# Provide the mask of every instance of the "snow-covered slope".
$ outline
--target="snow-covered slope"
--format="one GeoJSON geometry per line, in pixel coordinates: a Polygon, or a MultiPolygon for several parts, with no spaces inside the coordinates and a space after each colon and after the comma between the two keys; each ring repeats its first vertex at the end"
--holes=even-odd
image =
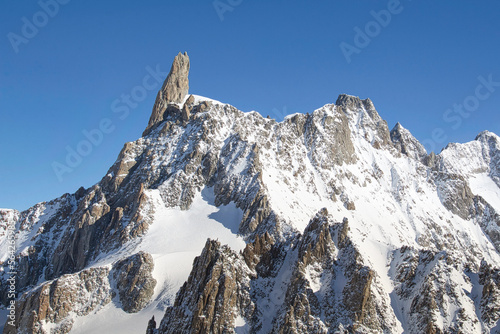
{"type": "MultiPolygon", "coordinates": [[[[347,95],[308,114],[293,114],[278,123],[255,112],[244,113],[229,105],[200,96],[186,95],[179,100],[179,92],[187,91],[187,71],[190,60],[180,54],[158,96],[147,130],[142,138],[126,144],[106,176],[94,186],[30,208],[22,213],[0,210],[0,229],[14,222],[17,229],[17,256],[19,271],[18,327],[28,332],[115,333],[139,332],[164,333],[232,332],[241,333],[326,333],[343,332],[376,333],[412,333],[433,332],[494,333],[500,317],[500,215],[500,137],[485,131],[469,144],[451,144],[438,155],[428,154],[420,143],[399,123],[390,131],[370,100],[347,95]],[[80,282],[87,278],[92,284],[84,288],[80,282]],[[98,281],[106,289],[93,289],[98,281]],[[56,291],[44,299],[43,291],[56,291]]],[[[0,235],[0,249],[7,247],[6,234],[0,235]]],[[[5,272],[0,282],[6,284],[5,272]]],[[[3,332],[12,333],[8,325],[3,332]]]]}

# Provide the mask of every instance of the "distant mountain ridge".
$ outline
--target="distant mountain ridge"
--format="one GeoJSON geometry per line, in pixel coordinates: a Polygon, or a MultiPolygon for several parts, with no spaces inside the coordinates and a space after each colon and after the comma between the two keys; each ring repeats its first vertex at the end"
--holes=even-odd
{"type": "MultiPolygon", "coordinates": [[[[391,131],[370,100],[343,94],[334,102],[307,114],[288,115],[281,123],[254,112],[245,113],[230,105],[188,93],[190,60],[186,53],[178,53],[154,105],[150,120],[141,138],[125,144],[113,166],[97,185],[36,205],[22,212],[0,209],[0,249],[7,250],[7,225],[16,224],[18,274],[16,286],[21,293],[16,304],[16,328],[6,324],[3,333],[377,333],[500,333],[500,137],[486,130],[469,143],[448,145],[440,154],[428,153],[420,142],[398,122],[391,131]]],[[[8,288],[7,257],[2,255],[4,270],[0,276],[1,289],[8,288]]],[[[9,298],[3,294],[0,299],[5,306],[9,298]]]]}

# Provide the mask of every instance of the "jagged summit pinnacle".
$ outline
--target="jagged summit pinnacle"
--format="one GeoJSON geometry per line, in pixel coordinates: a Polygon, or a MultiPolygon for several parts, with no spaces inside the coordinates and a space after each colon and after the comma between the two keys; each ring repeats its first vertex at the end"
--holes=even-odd
{"type": "Polygon", "coordinates": [[[412,158],[418,160],[422,161],[427,158],[427,152],[424,146],[405,128],[398,122],[393,128],[390,133],[391,139],[395,147],[399,152],[412,158]]]}
{"type": "Polygon", "coordinates": [[[397,131],[401,131],[403,129],[407,130],[400,124],[402,123],[398,122],[397,122],[392,131],[397,130],[397,131]]]}
{"type": "Polygon", "coordinates": [[[346,108],[355,110],[357,109],[364,108],[368,110],[374,110],[375,108],[372,101],[369,98],[362,100],[359,97],[346,94],[340,94],[337,99],[337,100],[334,105],[341,106],[346,107],[346,108]]]}
{"type": "Polygon", "coordinates": [[[493,138],[498,139],[498,136],[494,133],[487,130],[484,130],[477,135],[475,139],[477,141],[483,139],[493,138]]]}
{"type": "Polygon", "coordinates": [[[179,104],[183,102],[189,90],[189,82],[188,78],[190,66],[190,61],[186,51],[183,55],[180,51],[179,54],[175,57],[170,71],[161,89],[158,93],[156,99],[151,116],[146,129],[143,134],[144,135],[148,134],[156,125],[162,121],[165,112],[170,104],[179,104]]]}

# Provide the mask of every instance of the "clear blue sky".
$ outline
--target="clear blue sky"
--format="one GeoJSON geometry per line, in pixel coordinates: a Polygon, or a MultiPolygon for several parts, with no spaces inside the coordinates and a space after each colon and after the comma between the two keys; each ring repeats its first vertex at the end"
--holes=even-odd
{"type": "MultiPolygon", "coordinates": [[[[382,117],[392,126],[399,121],[418,138],[439,150],[449,142],[472,141],[479,132],[486,129],[500,134],[500,86],[480,87],[480,77],[500,83],[500,2],[401,0],[399,6],[393,1],[315,1],[223,0],[216,2],[219,12],[215,9],[213,1],[170,1],[160,0],[138,1],[62,1],[56,13],[53,5],[46,8],[53,15],[44,14],[38,1],[6,1],[0,2],[0,158],[0,207],[21,209],[98,182],[115,160],[124,143],[139,138],[148,121],[159,84],[150,90],[140,89],[148,72],[159,64],[161,71],[168,72],[174,56],[180,51],[187,51],[191,58],[190,92],[227,102],[244,111],[257,110],[262,114],[282,118],[284,113],[309,112],[325,104],[334,102],[341,92],[372,99],[382,117]],[[92,146],[90,154],[59,179],[53,169],[53,162],[65,163],[68,147],[75,149],[85,138],[82,131],[98,128],[102,119],[110,119],[113,132],[104,134],[101,144],[92,146]],[[141,97],[128,107],[130,114],[123,119],[113,112],[112,103],[134,90],[141,97]],[[448,109],[465,101],[471,111],[467,117],[448,109]],[[377,26],[371,11],[392,10],[390,21],[382,13],[377,26]],[[351,45],[348,63],[340,45],[351,45]],[[368,28],[370,43],[357,35],[368,28]],[[28,28],[35,23],[36,33],[28,28]]],[[[154,86],[155,81],[148,81],[148,87],[154,86]]]]}

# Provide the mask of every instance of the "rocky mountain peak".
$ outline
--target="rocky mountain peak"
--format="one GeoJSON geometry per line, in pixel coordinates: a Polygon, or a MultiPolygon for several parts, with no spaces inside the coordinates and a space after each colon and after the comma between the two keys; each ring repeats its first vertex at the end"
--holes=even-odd
{"type": "Polygon", "coordinates": [[[401,132],[406,130],[407,129],[403,127],[400,122],[397,122],[393,129],[392,128],[391,133],[392,131],[396,131],[401,132]]]}
{"type": "MultiPolygon", "coordinates": [[[[399,123],[390,131],[370,100],[342,94],[335,104],[327,104],[311,113],[289,115],[281,123],[203,96],[188,95],[189,57],[179,53],[158,95],[145,136],[125,145],[105,177],[94,186],[38,204],[22,212],[0,209],[0,290],[10,291],[9,226],[16,225],[17,300],[15,326],[6,323],[4,333],[69,333],[74,328],[75,332],[140,333],[220,333],[495,333],[500,323],[500,151],[499,138],[490,132],[481,133],[475,142],[451,145],[438,155],[427,155],[421,144],[399,123]]],[[[0,295],[0,310],[7,311],[8,293],[0,295]]]]}
{"type": "Polygon", "coordinates": [[[401,153],[409,157],[413,158],[417,160],[421,160],[426,157],[427,157],[427,153],[425,147],[405,128],[398,122],[391,131],[390,134],[391,139],[396,149],[401,153]]]}
{"type": "Polygon", "coordinates": [[[372,101],[368,98],[363,100],[356,96],[340,94],[335,104],[348,118],[351,124],[355,127],[350,130],[357,132],[360,137],[363,137],[371,143],[377,149],[384,147],[391,146],[391,143],[389,129],[386,121],[382,119],[376,110],[372,101]]]}
{"type": "Polygon", "coordinates": [[[494,133],[487,130],[485,130],[478,134],[475,139],[477,141],[487,141],[492,140],[498,142],[500,138],[494,133]]]}
{"type": "Polygon", "coordinates": [[[186,51],[184,54],[180,53],[175,57],[170,71],[161,89],[158,93],[148,125],[143,135],[147,134],[159,123],[163,120],[165,112],[168,110],[169,105],[178,105],[183,103],[188,93],[189,87],[189,81],[188,77],[190,68],[190,61],[186,51]]]}
{"type": "Polygon", "coordinates": [[[355,110],[362,109],[371,110],[375,110],[375,108],[373,102],[368,98],[363,100],[356,96],[349,95],[345,94],[340,94],[337,99],[335,103],[335,105],[344,107],[348,109],[355,110]]]}

